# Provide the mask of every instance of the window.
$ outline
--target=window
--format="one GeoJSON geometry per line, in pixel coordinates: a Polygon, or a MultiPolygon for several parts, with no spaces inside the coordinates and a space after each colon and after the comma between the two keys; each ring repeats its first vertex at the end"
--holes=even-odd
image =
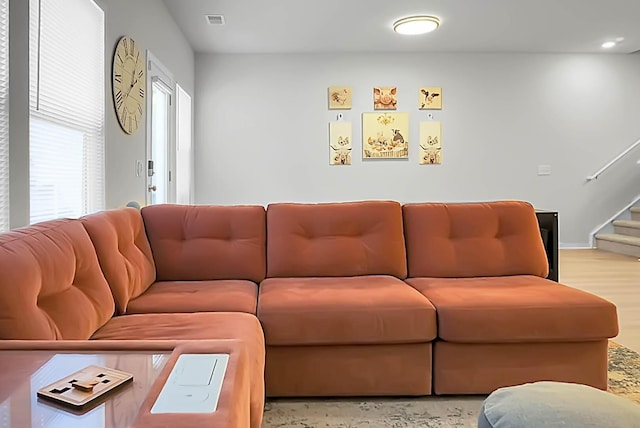
{"type": "Polygon", "coordinates": [[[60,217],[77,217],[104,209],[105,205],[104,152],[105,81],[104,64],[104,11],[91,0],[30,0],[30,222],[34,223],[60,217]]]}
{"type": "Polygon", "coordinates": [[[8,114],[9,110],[8,103],[8,27],[9,23],[8,16],[8,0],[0,0],[0,233],[9,229],[9,196],[10,192],[9,183],[9,159],[8,114]]]}

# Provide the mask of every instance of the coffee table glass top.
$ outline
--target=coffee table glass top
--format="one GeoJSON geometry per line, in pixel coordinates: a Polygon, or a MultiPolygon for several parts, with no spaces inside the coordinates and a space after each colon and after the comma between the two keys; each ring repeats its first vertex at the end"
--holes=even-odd
{"type": "Polygon", "coordinates": [[[169,359],[170,351],[83,352],[61,353],[57,351],[0,351],[0,428],[48,427],[81,428],[94,428],[129,427],[133,422],[152,385],[169,359]],[[97,406],[84,412],[66,410],[46,401],[39,399],[36,394],[39,389],[53,382],[89,365],[96,365],[112,368],[133,374],[133,382],[123,386],[100,402],[97,406]]]}

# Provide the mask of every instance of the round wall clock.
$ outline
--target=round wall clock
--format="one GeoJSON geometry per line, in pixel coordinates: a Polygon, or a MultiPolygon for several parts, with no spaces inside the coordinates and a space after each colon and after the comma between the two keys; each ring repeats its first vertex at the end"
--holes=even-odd
{"type": "Polygon", "coordinates": [[[121,128],[128,134],[133,134],[141,124],[145,105],[146,75],[145,60],[137,45],[131,37],[124,36],[117,42],[113,60],[113,69],[112,84],[115,110],[121,128]]]}

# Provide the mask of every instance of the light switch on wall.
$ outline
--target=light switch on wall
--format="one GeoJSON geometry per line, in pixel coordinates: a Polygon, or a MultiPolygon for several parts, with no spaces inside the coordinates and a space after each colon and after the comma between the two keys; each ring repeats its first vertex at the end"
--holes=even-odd
{"type": "Polygon", "coordinates": [[[538,175],[541,176],[546,176],[551,175],[551,165],[538,165],[538,175]]]}
{"type": "Polygon", "coordinates": [[[138,177],[142,176],[144,172],[143,162],[139,160],[136,160],[135,163],[135,176],[138,177]]]}

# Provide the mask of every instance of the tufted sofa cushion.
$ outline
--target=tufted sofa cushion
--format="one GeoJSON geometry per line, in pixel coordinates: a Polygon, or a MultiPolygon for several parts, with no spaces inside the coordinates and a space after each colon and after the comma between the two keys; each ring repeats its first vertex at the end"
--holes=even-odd
{"type": "Polygon", "coordinates": [[[267,243],[268,264],[267,277],[328,277],[374,275],[391,275],[402,279],[406,277],[405,247],[402,224],[401,204],[391,201],[365,201],[363,202],[315,204],[270,204],[267,209],[268,238],[267,243]]]}
{"type": "Polygon", "coordinates": [[[158,281],[187,280],[247,280],[259,282],[265,277],[265,238],[266,231],[264,206],[201,206],[155,205],[142,208],[142,214],[156,264],[158,281]]]}
{"type": "Polygon", "coordinates": [[[130,300],[134,299],[144,293],[155,280],[155,265],[140,212],[133,208],[126,208],[116,210],[104,211],[84,217],[81,220],[93,243],[103,272],[112,290],[118,313],[124,313],[130,300]]]}
{"type": "Polygon", "coordinates": [[[45,340],[66,339],[70,340],[87,339],[110,319],[114,311],[114,302],[108,285],[102,273],[91,241],[81,223],[76,220],[57,220],[42,223],[0,235],[0,323],[0,339],[32,339],[45,340]]]}
{"type": "Polygon", "coordinates": [[[516,201],[499,201],[486,203],[464,203],[454,204],[438,203],[408,204],[403,206],[403,214],[407,249],[408,277],[469,277],[519,275],[533,275],[545,278],[548,272],[548,264],[534,208],[528,202],[516,201]]]}

